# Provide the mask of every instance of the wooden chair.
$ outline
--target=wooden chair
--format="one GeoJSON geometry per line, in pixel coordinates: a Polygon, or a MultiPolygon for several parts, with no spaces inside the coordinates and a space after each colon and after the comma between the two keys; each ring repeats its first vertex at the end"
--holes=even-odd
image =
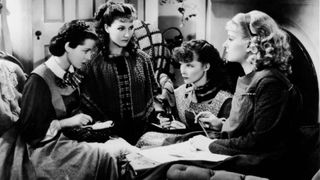
{"type": "Polygon", "coordinates": [[[25,70],[23,64],[20,62],[21,61],[12,55],[6,53],[2,51],[0,51],[0,57],[4,59],[14,63],[18,65],[23,71],[25,70]]]}
{"type": "Polygon", "coordinates": [[[310,180],[312,177],[320,167],[320,160],[319,156],[320,152],[319,131],[319,88],[317,76],[314,65],[311,58],[309,54],[301,42],[289,31],[284,29],[288,33],[290,37],[291,42],[290,43],[292,52],[293,60],[291,61],[292,69],[293,73],[289,77],[290,81],[297,86],[302,96],[303,103],[301,120],[299,122],[300,134],[300,138],[296,141],[301,148],[300,151],[304,156],[302,162],[297,162],[297,165],[300,166],[301,177],[298,179],[306,179],[310,180]]]}

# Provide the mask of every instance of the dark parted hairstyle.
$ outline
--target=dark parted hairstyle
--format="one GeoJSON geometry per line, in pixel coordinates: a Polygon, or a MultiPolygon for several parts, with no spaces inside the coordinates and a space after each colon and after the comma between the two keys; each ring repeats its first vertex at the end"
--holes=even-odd
{"type": "MultiPolygon", "coordinates": [[[[106,56],[110,54],[108,46],[110,41],[110,39],[109,35],[105,30],[104,26],[105,24],[109,26],[116,20],[125,21],[134,21],[136,18],[136,11],[132,4],[124,3],[107,2],[107,3],[101,5],[98,9],[95,15],[95,30],[100,40],[98,46],[103,52],[106,56]]],[[[136,54],[137,46],[134,37],[133,35],[127,46],[124,48],[127,52],[136,54]]]]}
{"type": "Polygon", "coordinates": [[[65,45],[68,41],[71,48],[75,48],[79,45],[83,45],[83,44],[86,39],[98,40],[98,38],[94,33],[89,31],[89,26],[84,23],[86,22],[79,20],[74,20],[64,24],[60,29],[57,35],[56,35],[51,39],[49,49],[50,53],[55,56],[62,56],[65,52],[65,45]]]}
{"type": "Polygon", "coordinates": [[[195,52],[198,56],[198,61],[202,63],[202,64],[206,64],[206,63],[210,64],[210,68],[207,72],[207,76],[208,82],[213,83],[219,86],[224,90],[231,92],[233,92],[231,82],[228,81],[230,80],[227,75],[224,62],[221,58],[217,49],[211,44],[204,40],[189,40],[191,41],[183,42],[181,46],[173,49],[173,58],[175,61],[187,63],[193,61],[195,52]]]}

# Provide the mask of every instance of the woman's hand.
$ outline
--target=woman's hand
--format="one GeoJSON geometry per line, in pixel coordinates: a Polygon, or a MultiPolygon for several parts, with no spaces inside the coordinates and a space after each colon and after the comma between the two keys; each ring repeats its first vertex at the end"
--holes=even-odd
{"type": "Polygon", "coordinates": [[[159,120],[160,124],[161,127],[165,129],[169,129],[171,125],[170,119],[166,117],[164,117],[160,114],[162,113],[158,113],[157,118],[159,120]]]}
{"type": "Polygon", "coordinates": [[[71,117],[60,121],[60,124],[61,128],[68,127],[83,126],[89,123],[90,122],[92,122],[92,117],[86,114],[81,113],[76,115],[75,115],[71,117]]]}
{"type": "Polygon", "coordinates": [[[110,154],[116,157],[119,157],[120,155],[124,155],[132,153],[136,153],[140,151],[140,149],[134,146],[133,146],[126,141],[122,138],[113,138],[115,139],[111,139],[104,143],[105,148],[107,149],[110,154]]]}
{"type": "Polygon", "coordinates": [[[207,128],[210,128],[216,130],[221,130],[223,123],[222,125],[222,121],[221,119],[216,117],[215,115],[208,111],[205,111],[198,113],[195,118],[196,123],[198,121],[199,121],[203,122],[207,128]]]}
{"type": "Polygon", "coordinates": [[[179,121],[175,120],[172,120],[174,121],[171,121],[170,125],[170,129],[186,129],[186,125],[183,123],[179,121]]]}
{"type": "Polygon", "coordinates": [[[199,135],[195,136],[189,139],[190,144],[195,148],[198,150],[207,151],[209,151],[209,146],[212,142],[216,141],[215,140],[208,138],[202,135],[199,135]]]}

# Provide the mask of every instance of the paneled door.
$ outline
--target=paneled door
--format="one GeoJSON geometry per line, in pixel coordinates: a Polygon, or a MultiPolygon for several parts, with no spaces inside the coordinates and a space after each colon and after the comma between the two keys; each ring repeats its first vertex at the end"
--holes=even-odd
{"type": "Polygon", "coordinates": [[[58,31],[65,21],[66,22],[70,21],[74,19],[82,19],[89,22],[93,20],[92,19],[96,10],[106,0],[33,0],[32,4],[33,8],[33,16],[32,20],[33,26],[33,66],[35,67],[45,61],[50,55],[48,48],[50,40],[58,31]]]}

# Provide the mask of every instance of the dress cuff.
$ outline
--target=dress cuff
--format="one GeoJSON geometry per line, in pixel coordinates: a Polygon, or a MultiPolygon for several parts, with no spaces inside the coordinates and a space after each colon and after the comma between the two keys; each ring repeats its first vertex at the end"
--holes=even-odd
{"type": "Polygon", "coordinates": [[[53,139],[58,133],[61,129],[61,126],[59,121],[57,120],[53,120],[50,125],[47,132],[45,137],[44,138],[41,142],[43,142],[53,139]]]}

